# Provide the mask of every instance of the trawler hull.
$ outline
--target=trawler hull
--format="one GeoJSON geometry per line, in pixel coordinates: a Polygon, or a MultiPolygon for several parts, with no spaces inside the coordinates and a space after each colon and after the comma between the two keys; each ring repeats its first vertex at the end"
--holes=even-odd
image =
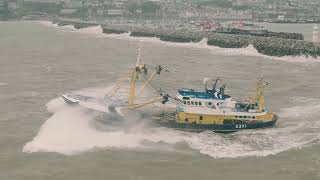
{"type": "Polygon", "coordinates": [[[213,131],[219,133],[231,133],[243,130],[254,129],[259,129],[272,127],[276,124],[276,120],[268,122],[253,124],[229,124],[225,125],[207,124],[195,124],[177,123],[173,121],[174,122],[158,122],[156,123],[162,127],[172,128],[178,130],[194,132],[213,131]]]}
{"type": "Polygon", "coordinates": [[[253,123],[232,124],[209,124],[189,123],[177,123],[176,121],[172,119],[168,120],[156,120],[152,121],[158,126],[169,128],[171,128],[177,130],[192,132],[196,132],[211,131],[219,133],[231,133],[243,130],[269,128],[274,126],[278,119],[276,115],[273,120],[263,122],[253,123]]]}

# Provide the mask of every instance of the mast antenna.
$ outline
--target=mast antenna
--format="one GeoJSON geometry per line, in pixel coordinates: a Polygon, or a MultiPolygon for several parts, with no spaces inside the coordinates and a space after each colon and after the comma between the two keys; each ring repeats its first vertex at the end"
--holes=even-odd
{"type": "Polygon", "coordinates": [[[137,68],[140,64],[141,59],[142,47],[142,41],[140,41],[139,47],[137,60],[136,62],[136,66],[137,68]]]}

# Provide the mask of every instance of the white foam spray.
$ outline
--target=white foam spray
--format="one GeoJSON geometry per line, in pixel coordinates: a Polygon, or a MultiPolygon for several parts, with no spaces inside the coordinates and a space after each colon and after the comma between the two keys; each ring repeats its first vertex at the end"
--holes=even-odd
{"type": "Polygon", "coordinates": [[[78,32],[92,34],[98,34],[98,35],[103,33],[102,27],[99,25],[100,26],[95,26],[84,28],[79,29],[78,32]]]}
{"type": "Polygon", "coordinates": [[[66,25],[64,26],[60,26],[63,27],[65,29],[73,31],[77,31],[77,29],[73,26],[75,25],[66,25]]]}

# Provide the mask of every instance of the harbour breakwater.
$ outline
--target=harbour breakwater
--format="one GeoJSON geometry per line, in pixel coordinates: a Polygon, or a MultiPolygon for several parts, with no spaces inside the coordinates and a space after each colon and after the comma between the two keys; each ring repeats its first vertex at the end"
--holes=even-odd
{"type": "Polygon", "coordinates": [[[304,38],[303,34],[296,33],[280,32],[274,32],[266,30],[246,30],[234,28],[220,28],[213,32],[228,34],[244,35],[257,36],[267,37],[282,38],[289,39],[304,40],[304,38]]]}
{"type": "MultiPolygon", "coordinates": [[[[270,56],[275,56],[279,57],[286,56],[304,56],[308,57],[310,56],[316,58],[320,55],[320,44],[315,43],[297,39],[293,38],[288,38],[270,37],[246,35],[234,34],[219,33],[215,32],[197,31],[185,30],[179,30],[172,28],[156,27],[158,28],[148,27],[143,27],[123,25],[102,25],[103,33],[108,34],[116,34],[129,33],[130,31],[130,36],[137,37],[153,37],[158,38],[163,41],[182,43],[199,42],[203,39],[207,39],[207,45],[215,46],[223,48],[243,48],[247,47],[251,44],[259,53],[270,56]]],[[[60,26],[71,25],[78,29],[84,28],[92,26],[97,26],[100,24],[94,23],[79,22],[69,21],[52,21],[60,26]]]]}

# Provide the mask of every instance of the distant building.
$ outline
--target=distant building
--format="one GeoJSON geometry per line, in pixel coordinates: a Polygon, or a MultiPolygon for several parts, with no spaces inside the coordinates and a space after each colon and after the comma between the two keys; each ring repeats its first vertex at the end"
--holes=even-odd
{"type": "Polygon", "coordinates": [[[5,12],[8,10],[7,1],[5,0],[0,0],[0,13],[4,13],[5,12]]]}
{"type": "Polygon", "coordinates": [[[71,15],[76,13],[78,11],[75,9],[61,9],[60,14],[63,15],[71,15]]]}
{"type": "Polygon", "coordinates": [[[112,2],[114,7],[119,8],[125,8],[126,4],[130,1],[128,0],[113,0],[112,2]]]}
{"type": "Polygon", "coordinates": [[[81,1],[71,0],[67,0],[69,1],[64,1],[63,5],[63,9],[60,10],[60,14],[63,15],[69,16],[72,15],[76,14],[78,10],[79,9],[83,7],[83,3],[81,1]]]}
{"type": "Polygon", "coordinates": [[[82,2],[78,0],[70,0],[68,1],[64,1],[63,6],[63,8],[68,9],[78,9],[82,7],[82,2]]]}
{"type": "Polygon", "coordinates": [[[236,6],[249,7],[256,7],[260,5],[262,3],[266,1],[258,0],[235,0],[232,2],[232,6],[236,6]]]}
{"type": "Polygon", "coordinates": [[[9,12],[10,11],[14,11],[23,7],[23,5],[24,1],[22,0],[8,0],[7,3],[9,12]]]}
{"type": "Polygon", "coordinates": [[[121,9],[108,9],[107,12],[108,15],[117,16],[121,16],[123,14],[123,10],[121,9]]]}
{"type": "Polygon", "coordinates": [[[319,27],[316,25],[314,25],[313,32],[313,42],[317,42],[316,43],[320,42],[319,31],[319,27]]]}

